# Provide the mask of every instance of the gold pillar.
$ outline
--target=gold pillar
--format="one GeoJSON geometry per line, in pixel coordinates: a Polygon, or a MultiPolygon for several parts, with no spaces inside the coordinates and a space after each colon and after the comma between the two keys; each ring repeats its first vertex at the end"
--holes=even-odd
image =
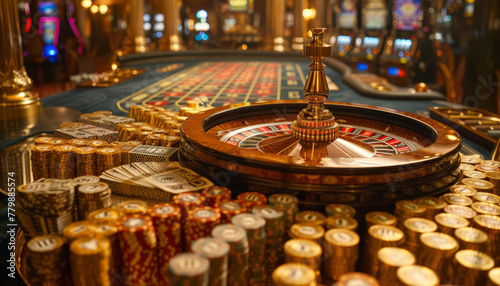
{"type": "Polygon", "coordinates": [[[125,38],[123,42],[123,54],[138,53],[146,53],[149,49],[147,43],[143,26],[144,8],[144,0],[126,0],[125,5],[125,12],[127,25],[125,38]]]}
{"type": "Polygon", "coordinates": [[[4,122],[9,120],[9,124],[1,124],[7,126],[13,126],[12,120],[17,119],[24,119],[34,117],[41,112],[41,107],[38,96],[30,91],[32,85],[32,81],[27,74],[24,67],[22,50],[21,45],[21,37],[17,7],[17,0],[0,0],[0,32],[2,36],[2,40],[0,43],[0,120],[4,122]]]}
{"type": "Polygon", "coordinates": [[[178,29],[177,28],[180,17],[179,5],[177,0],[158,0],[158,11],[163,14],[165,19],[164,23],[165,27],[162,38],[158,42],[158,50],[168,50],[173,51],[186,50],[182,39],[179,35],[178,29]]]}
{"type": "Polygon", "coordinates": [[[307,0],[294,0],[294,26],[293,31],[292,50],[298,51],[302,51],[304,42],[305,42],[304,35],[304,29],[306,29],[306,27],[304,27],[304,21],[302,13],[305,6],[304,3],[307,0]]]}
{"type": "Polygon", "coordinates": [[[266,25],[269,30],[268,36],[266,40],[266,50],[283,51],[288,50],[288,43],[284,37],[285,9],[285,0],[273,0],[271,1],[266,1],[266,25]]]}

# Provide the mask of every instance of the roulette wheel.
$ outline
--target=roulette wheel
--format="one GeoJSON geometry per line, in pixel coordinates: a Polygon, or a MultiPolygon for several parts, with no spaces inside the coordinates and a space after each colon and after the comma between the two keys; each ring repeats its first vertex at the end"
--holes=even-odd
{"type": "Polygon", "coordinates": [[[322,59],[331,54],[331,47],[323,42],[324,29],[313,29],[313,40],[304,47],[303,55],[312,57],[311,70],[304,88],[305,100],[268,101],[236,104],[219,107],[190,116],[182,125],[181,160],[188,166],[222,186],[230,186],[236,191],[252,190],[264,193],[287,192],[298,196],[300,203],[311,208],[318,207],[322,208],[329,203],[347,203],[365,210],[389,206],[398,200],[439,194],[461,179],[459,151],[461,147],[461,137],[450,127],[426,117],[387,108],[349,103],[327,102],[328,92],[322,59]]]}

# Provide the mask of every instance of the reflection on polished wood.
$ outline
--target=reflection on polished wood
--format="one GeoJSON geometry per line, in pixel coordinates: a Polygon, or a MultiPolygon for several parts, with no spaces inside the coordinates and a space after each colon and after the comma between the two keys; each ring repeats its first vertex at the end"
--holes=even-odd
{"type": "Polygon", "coordinates": [[[17,6],[17,1],[13,0],[4,0],[0,2],[0,33],[3,37],[0,46],[0,129],[13,128],[12,120],[21,119],[23,120],[34,121],[39,113],[41,108],[38,96],[30,91],[32,85],[32,81],[27,74],[24,67],[21,45],[21,35],[19,25],[17,6]]]}

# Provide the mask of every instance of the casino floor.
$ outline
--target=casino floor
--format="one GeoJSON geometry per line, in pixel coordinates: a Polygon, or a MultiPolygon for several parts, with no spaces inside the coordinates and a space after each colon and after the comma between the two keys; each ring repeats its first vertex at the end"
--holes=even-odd
{"type": "Polygon", "coordinates": [[[500,285],[500,115],[500,82],[499,27],[500,9],[498,1],[479,0],[445,3],[439,1],[323,0],[224,1],[168,0],[8,0],[0,2],[0,30],[9,40],[0,42],[0,205],[0,266],[7,270],[4,285],[296,285],[500,285]]]}

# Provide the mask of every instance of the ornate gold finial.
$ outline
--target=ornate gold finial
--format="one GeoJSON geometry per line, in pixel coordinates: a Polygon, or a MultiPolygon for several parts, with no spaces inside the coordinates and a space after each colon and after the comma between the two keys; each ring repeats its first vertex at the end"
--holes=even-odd
{"type": "Polygon", "coordinates": [[[309,66],[311,70],[304,88],[304,93],[305,97],[308,102],[308,106],[297,115],[297,119],[292,123],[292,132],[293,138],[298,139],[303,147],[309,148],[325,146],[331,143],[338,138],[339,132],[339,128],[332,113],[324,107],[324,103],[327,99],[329,90],[324,71],[325,66],[322,61],[324,57],[331,56],[332,46],[323,42],[323,35],[326,30],[325,28],[316,28],[311,30],[313,34],[311,42],[303,47],[303,55],[311,57],[312,62],[309,66]]]}

